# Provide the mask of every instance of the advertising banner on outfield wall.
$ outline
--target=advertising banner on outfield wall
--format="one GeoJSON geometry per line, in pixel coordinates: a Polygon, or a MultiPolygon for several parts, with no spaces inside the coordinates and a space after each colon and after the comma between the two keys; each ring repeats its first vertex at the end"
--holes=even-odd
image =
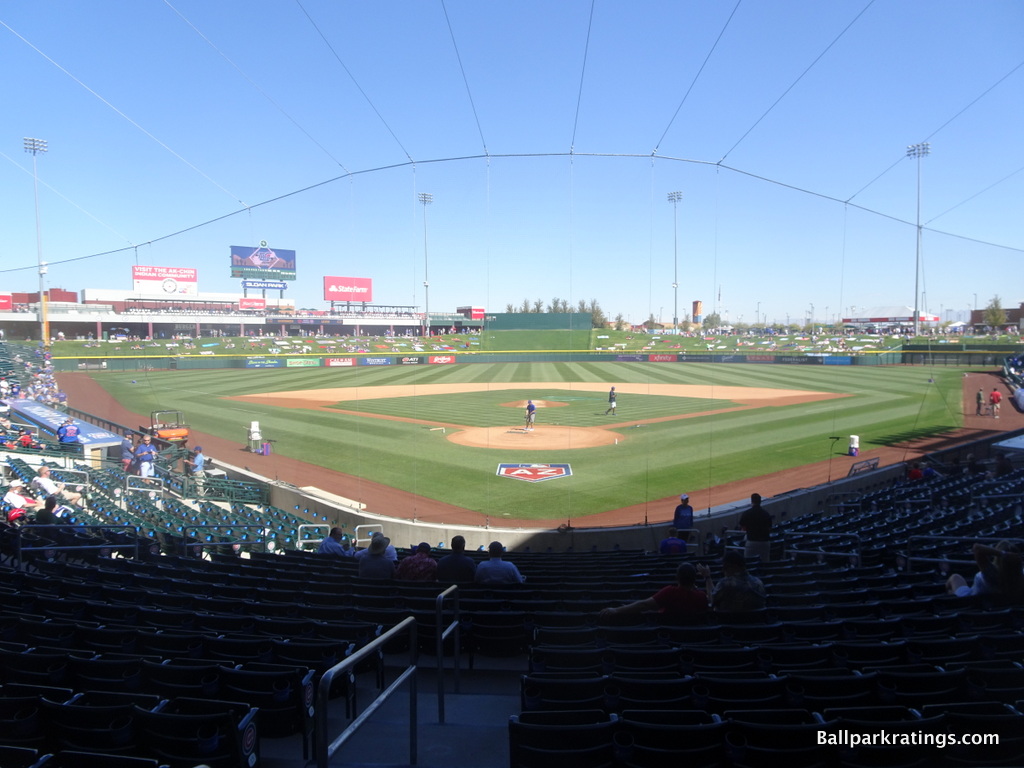
{"type": "Polygon", "coordinates": [[[649,362],[676,362],[679,357],[675,354],[650,354],[647,358],[649,362]]]}
{"type": "Polygon", "coordinates": [[[414,356],[408,356],[399,358],[399,363],[403,365],[413,365],[422,364],[424,360],[424,357],[414,356]]]}
{"type": "Polygon", "coordinates": [[[286,361],[286,367],[320,367],[320,362],[319,358],[288,358],[286,361]]]}
{"type": "Polygon", "coordinates": [[[372,278],[347,277],[324,276],[324,300],[335,302],[372,302],[372,278]]]}
{"type": "Polygon", "coordinates": [[[819,357],[801,356],[776,356],[775,363],[786,364],[811,365],[821,365],[823,362],[823,358],[819,357]]]}
{"type": "Polygon", "coordinates": [[[853,358],[850,356],[828,356],[823,359],[823,365],[853,365],[853,358]]]}
{"type": "Polygon", "coordinates": [[[390,357],[365,357],[359,359],[359,364],[365,366],[372,366],[391,365],[394,360],[390,357]]]}
{"type": "Polygon", "coordinates": [[[355,358],[325,358],[325,365],[328,367],[352,367],[356,365],[356,361],[355,358]]]}
{"type": "Polygon", "coordinates": [[[646,360],[646,356],[639,354],[633,354],[631,355],[624,354],[620,355],[616,355],[615,360],[622,362],[642,362],[646,360]]]}
{"type": "Polygon", "coordinates": [[[10,311],[13,309],[13,305],[12,294],[0,294],[0,311],[10,311]]]}
{"type": "Polygon", "coordinates": [[[430,356],[428,360],[429,364],[452,364],[456,363],[456,357],[449,355],[440,355],[436,356],[430,356]]]}
{"type": "Polygon", "coordinates": [[[715,359],[713,355],[707,354],[686,354],[680,357],[680,362],[714,362],[715,359]]]}
{"type": "Polygon", "coordinates": [[[747,362],[754,363],[770,363],[774,362],[774,355],[746,355],[747,362]]]}
{"type": "Polygon", "coordinates": [[[132,267],[133,290],[138,293],[151,294],[186,295],[194,295],[198,293],[197,282],[197,270],[193,268],[149,266],[136,266],[132,267]]]}
{"type": "Polygon", "coordinates": [[[284,367],[284,360],[279,359],[261,358],[246,358],[246,368],[277,368],[284,367]]]}

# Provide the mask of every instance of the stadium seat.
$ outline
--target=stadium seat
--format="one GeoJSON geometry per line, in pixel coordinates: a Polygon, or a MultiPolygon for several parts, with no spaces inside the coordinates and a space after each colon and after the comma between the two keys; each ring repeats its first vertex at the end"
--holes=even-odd
{"type": "Polygon", "coordinates": [[[658,768],[671,765],[686,766],[690,768],[711,768],[724,764],[724,749],[725,724],[719,717],[701,711],[687,710],[646,710],[632,709],[623,711],[620,716],[620,731],[616,738],[616,752],[622,764],[631,768],[658,768]],[[619,739],[620,734],[628,735],[628,740],[619,739]]]}
{"type": "Polygon", "coordinates": [[[609,701],[613,695],[611,678],[606,675],[596,675],[585,673],[572,674],[542,673],[521,676],[520,685],[521,706],[523,710],[546,710],[550,711],[573,710],[598,710],[613,711],[609,701]]]}
{"type": "Polygon", "coordinates": [[[134,756],[141,756],[141,747],[135,716],[136,708],[151,710],[160,704],[159,697],[134,693],[130,694],[94,691],[77,695],[67,702],[55,702],[43,699],[42,704],[51,742],[57,749],[134,756]]]}
{"type": "Polygon", "coordinates": [[[259,764],[259,733],[257,719],[258,712],[245,703],[214,699],[174,698],[154,711],[137,711],[140,737],[145,740],[148,750],[162,763],[191,766],[201,764],[214,768],[233,768],[259,764]]]}
{"type": "Polygon", "coordinates": [[[618,723],[618,716],[598,710],[566,710],[557,712],[547,711],[530,711],[509,718],[510,765],[514,768],[564,768],[569,765],[585,768],[610,768],[614,764],[613,735],[618,723]]]}
{"type": "Polygon", "coordinates": [[[312,734],[315,713],[313,703],[315,699],[313,688],[314,670],[284,665],[250,662],[236,667],[222,667],[220,671],[223,695],[228,699],[241,701],[260,710],[259,726],[261,734],[273,738],[289,736],[300,732],[303,737],[303,756],[307,757],[312,734]]]}

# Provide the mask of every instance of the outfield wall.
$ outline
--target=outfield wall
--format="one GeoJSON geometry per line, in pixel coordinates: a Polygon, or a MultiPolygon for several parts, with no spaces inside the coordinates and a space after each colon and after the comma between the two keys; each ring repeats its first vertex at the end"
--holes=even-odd
{"type": "MultiPolygon", "coordinates": [[[[94,357],[53,358],[57,372],[87,371],[91,370],[118,371],[177,370],[260,368],[307,368],[316,367],[349,368],[369,366],[414,366],[489,363],[612,362],[634,362],[664,364],[681,363],[818,365],[842,366],[861,365],[886,365],[910,362],[906,353],[897,352],[851,355],[808,355],[773,353],[742,354],[732,353],[665,353],[590,351],[585,350],[567,351],[546,351],[472,352],[443,351],[411,354],[379,353],[285,353],[270,355],[219,355],[176,357],[94,357]]],[[[968,357],[995,359],[994,355],[975,353],[968,357]]],[[[978,365],[978,362],[960,361],[960,365],[978,365]]]]}

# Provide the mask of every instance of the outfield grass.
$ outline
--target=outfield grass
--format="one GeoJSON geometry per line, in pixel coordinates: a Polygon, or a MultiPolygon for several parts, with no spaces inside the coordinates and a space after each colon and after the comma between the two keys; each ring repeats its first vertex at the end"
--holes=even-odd
{"type": "Polygon", "coordinates": [[[96,379],[127,407],[142,415],[156,409],[182,409],[196,429],[241,442],[248,422],[256,419],[280,453],[498,517],[539,518],[578,517],[827,459],[831,450],[845,451],[845,439],[837,447],[828,436],[859,434],[863,451],[918,435],[936,434],[961,425],[960,371],[913,368],[718,364],[566,363],[512,363],[337,369],[240,369],[95,374],[96,379]],[[223,399],[231,395],[342,387],[419,384],[565,381],[566,390],[528,388],[382,400],[345,400],[337,408],[478,426],[521,423],[523,411],[500,404],[519,400],[564,398],[569,405],[542,411],[539,426],[556,415],[582,427],[604,422],[605,394],[572,390],[573,382],[700,384],[761,387],[847,393],[850,397],[806,404],[700,415],[729,403],[656,396],[622,395],[616,423],[690,411],[692,418],[624,428],[619,445],[564,451],[510,451],[459,446],[421,424],[322,411],[293,410],[223,399]],[[532,484],[495,476],[498,462],[571,463],[573,477],[532,484]]]}
{"type": "MultiPolygon", "coordinates": [[[[370,413],[441,422],[453,422],[468,426],[485,427],[522,422],[525,412],[523,407],[509,405],[529,400],[557,404],[539,408],[538,424],[582,427],[605,426],[610,418],[604,414],[608,406],[605,392],[573,391],[565,389],[532,388],[519,390],[499,390],[452,394],[366,400],[345,400],[333,406],[340,410],[370,413]]],[[[622,397],[628,401],[628,417],[637,421],[711,411],[735,405],[731,401],[650,395],[630,395],[622,397]]]]}

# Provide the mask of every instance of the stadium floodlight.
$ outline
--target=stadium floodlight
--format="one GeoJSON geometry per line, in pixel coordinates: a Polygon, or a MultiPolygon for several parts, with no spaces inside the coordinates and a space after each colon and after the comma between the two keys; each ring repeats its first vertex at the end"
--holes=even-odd
{"type": "Polygon", "coordinates": [[[919,335],[920,324],[919,294],[922,238],[921,211],[921,158],[930,155],[930,146],[928,142],[907,146],[906,156],[917,160],[917,193],[915,275],[913,328],[915,337],[919,335]]]}
{"type": "Polygon", "coordinates": [[[424,337],[429,336],[430,327],[429,312],[429,266],[427,240],[427,216],[426,212],[427,206],[433,202],[433,193],[419,193],[418,198],[423,207],[424,243],[424,282],[423,280],[425,309],[424,316],[424,337]]]}
{"type": "Polygon", "coordinates": [[[44,305],[45,277],[47,270],[46,264],[43,260],[39,206],[37,157],[41,153],[45,153],[49,150],[47,141],[43,139],[24,137],[24,150],[32,155],[33,161],[34,195],[37,245],[37,262],[39,279],[38,314],[41,341],[45,347],[48,343],[48,335],[46,311],[44,305]]]}
{"type": "Polygon", "coordinates": [[[674,333],[678,336],[678,289],[679,285],[678,274],[678,203],[682,198],[682,191],[674,191],[668,193],[667,200],[673,204],[674,216],[674,277],[672,285],[674,293],[673,316],[673,325],[674,333]]]}

